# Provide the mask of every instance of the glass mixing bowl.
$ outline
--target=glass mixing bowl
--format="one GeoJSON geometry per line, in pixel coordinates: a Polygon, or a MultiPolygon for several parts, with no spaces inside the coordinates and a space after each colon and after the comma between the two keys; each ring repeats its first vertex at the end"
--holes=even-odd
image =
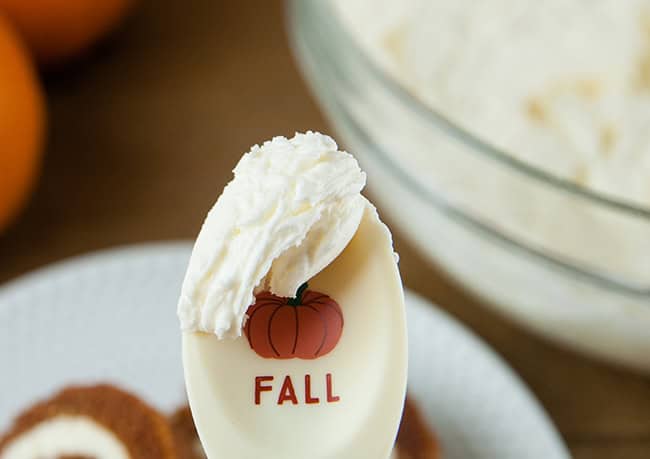
{"type": "Polygon", "coordinates": [[[352,37],[329,2],[320,0],[295,0],[288,3],[292,44],[300,65],[319,102],[343,142],[357,157],[368,174],[368,184],[380,207],[418,247],[460,283],[498,309],[544,335],[580,350],[650,372],[650,210],[589,191],[520,161],[471,134],[425,104],[383,70],[352,37]]]}

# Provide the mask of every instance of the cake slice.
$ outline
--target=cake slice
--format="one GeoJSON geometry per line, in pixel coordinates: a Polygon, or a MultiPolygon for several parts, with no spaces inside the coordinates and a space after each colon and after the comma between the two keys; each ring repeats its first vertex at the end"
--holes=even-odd
{"type": "Polygon", "coordinates": [[[201,445],[193,420],[189,406],[186,405],[180,408],[170,416],[169,421],[179,453],[179,459],[206,459],[206,456],[201,445]]]}
{"type": "Polygon", "coordinates": [[[417,404],[411,399],[407,398],[404,409],[402,419],[398,433],[395,450],[394,449],[393,458],[398,459],[436,459],[440,457],[438,442],[433,432],[422,415],[417,404]]]}
{"type": "Polygon", "coordinates": [[[94,459],[99,458],[122,459],[176,459],[178,456],[172,431],[165,417],[137,397],[110,385],[97,385],[86,387],[70,387],[63,390],[50,399],[37,403],[18,417],[8,432],[0,438],[0,459],[32,459],[41,458],[72,459],[94,459]]]}

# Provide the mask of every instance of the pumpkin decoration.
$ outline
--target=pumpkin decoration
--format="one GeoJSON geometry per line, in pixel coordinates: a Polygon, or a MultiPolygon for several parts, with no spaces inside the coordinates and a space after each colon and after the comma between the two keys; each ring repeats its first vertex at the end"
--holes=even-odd
{"type": "Polygon", "coordinates": [[[327,354],[335,348],[341,336],[344,322],[339,304],[327,295],[309,290],[306,282],[298,290],[295,298],[280,297],[269,292],[262,292],[256,296],[256,301],[247,311],[248,319],[244,329],[245,334],[252,349],[260,356],[265,358],[284,359],[296,358],[305,359],[315,359],[327,354]]]}

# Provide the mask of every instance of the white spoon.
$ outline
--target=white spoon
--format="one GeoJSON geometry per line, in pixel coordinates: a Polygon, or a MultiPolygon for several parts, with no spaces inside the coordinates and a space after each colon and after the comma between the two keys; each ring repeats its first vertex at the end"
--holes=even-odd
{"type": "Polygon", "coordinates": [[[374,209],[367,208],[355,236],[342,253],[325,269],[309,281],[309,290],[325,294],[338,303],[343,319],[341,338],[331,351],[315,359],[282,359],[261,357],[257,352],[286,356],[304,352],[324,353],[336,338],[339,327],[331,305],[321,297],[301,292],[303,306],[283,306],[277,302],[259,311],[251,320],[251,342],[245,337],[221,340],[212,334],[183,332],[183,356],[188,396],[201,441],[209,459],[267,458],[290,459],[320,458],[381,459],[390,456],[401,415],[406,387],[407,339],[402,285],[387,228],[378,220],[374,209]]]}

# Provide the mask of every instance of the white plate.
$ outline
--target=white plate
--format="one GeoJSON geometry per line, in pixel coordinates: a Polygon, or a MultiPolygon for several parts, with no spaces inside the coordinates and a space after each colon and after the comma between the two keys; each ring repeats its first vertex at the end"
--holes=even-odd
{"type": "MultiPolygon", "coordinates": [[[[185,401],[180,354],[180,338],[175,312],[175,305],[190,251],[188,243],[151,245],[113,250],[64,262],[28,275],[0,290],[0,429],[4,429],[21,409],[61,387],[74,382],[110,381],[132,390],[163,410],[170,411],[185,401]]],[[[516,376],[493,351],[464,327],[416,295],[407,294],[410,349],[409,385],[412,396],[420,402],[428,418],[440,436],[446,459],[560,459],[570,457],[558,434],[537,402],[516,376]]]]}

